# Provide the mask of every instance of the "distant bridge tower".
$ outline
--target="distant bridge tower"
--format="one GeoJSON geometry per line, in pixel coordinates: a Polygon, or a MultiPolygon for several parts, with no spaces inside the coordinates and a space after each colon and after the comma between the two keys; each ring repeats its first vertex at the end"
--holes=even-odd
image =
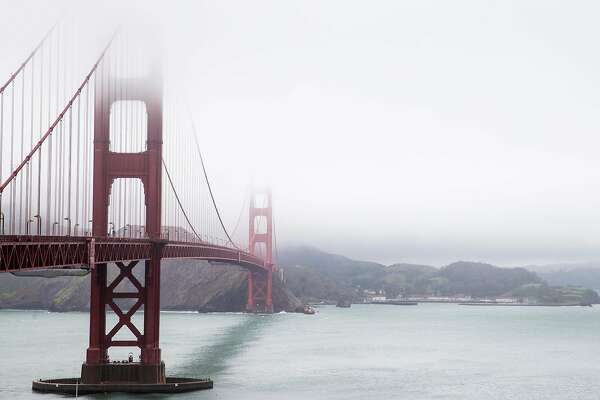
{"type": "Polygon", "coordinates": [[[249,253],[264,257],[265,263],[265,269],[252,268],[248,269],[248,289],[247,304],[246,308],[248,312],[264,312],[273,313],[272,290],[273,272],[275,268],[273,261],[273,237],[272,214],[272,197],[270,189],[255,189],[251,194],[249,214],[249,253]],[[257,254],[259,245],[264,254],[257,254]]]}

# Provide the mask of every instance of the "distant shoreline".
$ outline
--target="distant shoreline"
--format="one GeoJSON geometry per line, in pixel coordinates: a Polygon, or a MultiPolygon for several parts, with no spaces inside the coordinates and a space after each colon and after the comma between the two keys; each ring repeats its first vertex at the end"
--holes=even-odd
{"type": "Polygon", "coordinates": [[[368,304],[374,304],[393,305],[404,305],[409,306],[418,305],[418,302],[414,301],[402,301],[394,300],[390,300],[388,301],[374,301],[366,303],[368,304]]]}
{"type": "Polygon", "coordinates": [[[591,307],[591,305],[575,303],[569,304],[551,304],[547,303],[539,304],[534,304],[512,303],[504,303],[482,302],[462,302],[458,305],[469,306],[494,306],[517,307],[572,307],[576,306],[581,307],[591,307]]]}

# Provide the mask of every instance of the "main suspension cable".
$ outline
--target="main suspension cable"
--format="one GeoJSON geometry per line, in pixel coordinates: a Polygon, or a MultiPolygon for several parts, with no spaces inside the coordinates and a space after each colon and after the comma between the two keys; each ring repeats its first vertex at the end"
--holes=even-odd
{"type": "Polygon", "coordinates": [[[0,88],[0,93],[3,93],[8,86],[15,80],[17,76],[25,67],[43,45],[47,39],[52,33],[58,24],[57,21],[48,31],[33,50],[29,55],[18,68],[10,77],[0,88]]]}
{"type": "Polygon", "coordinates": [[[100,56],[75,93],[62,111],[55,120],[54,122],[22,161],[5,181],[0,186],[0,194],[4,190],[9,183],[16,177],[21,170],[30,160],[35,153],[42,145],[47,138],[53,131],[60,122],[62,122],[63,118],[70,109],[74,102],[79,96],[81,92],[88,82],[100,63],[103,59],[113,40],[117,32],[115,32],[102,52],[100,56]]]}
{"type": "Polygon", "coordinates": [[[199,240],[203,241],[196,231],[187,214],[181,203],[180,198],[177,191],[174,186],[172,179],[164,159],[161,159],[167,178],[176,200],[184,216],[184,217],[190,228],[199,240]]]}
{"type": "Polygon", "coordinates": [[[188,107],[188,111],[191,121],[192,131],[196,148],[198,154],[200,159],[203,172],[210,196],[220,224],[224,232],[227,237],[229,244],[230,242],[236,249],[240,248],[234,243],[225,226],[215,200],[205,166],[204,160],[201,152],[197,136],[197,133],[194,120],[188,107]]]}

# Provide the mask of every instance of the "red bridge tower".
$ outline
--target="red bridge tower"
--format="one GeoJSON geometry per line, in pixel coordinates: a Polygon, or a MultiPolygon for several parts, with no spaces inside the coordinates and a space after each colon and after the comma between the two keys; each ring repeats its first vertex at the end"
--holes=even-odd
{"type": "Polygon", "coordinates": [[[132,261],[128,263],[117,263],[119,274],[112,282],[107,282],[107,264],[90,262],[91,268],[90,334],[86,360],[82,367],[82,383],[97,383],[109,381],[126,381],[144,383],[165,383],[165,373],[159,342],[160,268],[162,245],[160,238],[162,188],[161,184],[162,136],[162,78],[157,62],[146,77],[139,78],[121,78],[118,83],[123,90],[111,88],[109,77],[97,79],[95,93],[93,196],[93,237],[106,237],[108,230],[108,211],[110,191],[114,180],[118,178],[140,178],[144,188],[146,209],[146,233],[151,242],[151,258],[145,261],[144,286],[135,277],[131,271],[140,261],[132,261]],[[110,115],[113,104],[119,101],[141,101],[146,105],[147,127],[147,145],[145,151],[137,153],[119,153],[110,151],[110,115]],[[138,346],[141,351],[140,363],[131,366],[127,372],[117,364],[109,364],[108,349],[113,346],[138,346]],[[116,313],[119,319],[118,323],[107,332],[106,325],[107,307],[116,313]],[[116,288],[123,279],[129,280],[137,290],[131,293],[115,292],[116,288]],[[142,332],[133,324],[132,316],[144,306],[144,324],[142,332]],[[125,326],[135,336],[135,340],[114,340],[116,333],[125,326]],[[123,298],[135,299],[135,304],[125,313],[114,301],[123,298]]]}
{"type": "Polygon", "coordinates": [[[267,189],[256,190],[251,194],[249,214],[249,253],[257,255],[257,245],[262,247],[264,254],[260,254],[265,259],[265,269],[252,268],[248,270],[248,295],[246,308],[248,312],[264,312],[273,313],[272,290],[273,272],[275,268],[273,261],[273,238],[272,215],[272,200],[271,191],[267,189]],[[266,222],[263,227],[262,221],[266,222]]]}

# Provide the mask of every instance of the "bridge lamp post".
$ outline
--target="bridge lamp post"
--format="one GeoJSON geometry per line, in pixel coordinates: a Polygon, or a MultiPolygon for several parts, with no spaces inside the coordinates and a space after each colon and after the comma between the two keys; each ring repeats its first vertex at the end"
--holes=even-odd
{"type": "Polygon", "coordinates": [[[1,234],[4,235],[5,233],[5,217],[3,212],[0,212],[0,224],[1,234]]]}
{"type": "Polygon", "coordinates": [[[37,232],[38,236],[41,236],[41,225],[42,221],[41,220],[41,216],[39,214],[35,214],[33,218],[35,218],[37,221],[37,232]]]}
{"type": "Polygon", "coordinates": [[[30,226],[33,221],[33,220],[34,219],[30,218],[28,219],[27,219],[25,227],[26,227],[26,235],[29,235],[30,227],[30,226]]]}
{"type": "Polygon", "coordinates": [[[55,221],[52,225],[52,234],[55,235],[55,233],[56,229],[55,229],[58,224],[59,223],[55,221]]]}
{"type": "MultiPolygon", "coordinates": [[[[91,219],[89,221],[88,219],[88,223],[90,224],[90,228],[91,227],[93,220],[91,219]]],[[[90,233],[90,230],[86,230],[86,233],[90,233]]],[[[86,235],[87,237],[87,234],[86,235]]]]}
{"type": "Polygon", "coordinates": [[[68,229],[67,232],[67,236],[71,236],[71,221],[70,217],[63,218],[65,219],[63,220],[67,221],[67,225],[68,229]]]}
{"type": "Polygon", "coordinates": [[[111,229],[109,229],[109,236],[114,236],[115,232],[114,227],[114,222],[109,222],[109,227],[110,225],[111,229]]]}
{"type": "Polygon", "coordinates": [[[81,225],[78,223],[77,222],[74,226],[74,236],[78,236],[78,227],[81,225]]]}

